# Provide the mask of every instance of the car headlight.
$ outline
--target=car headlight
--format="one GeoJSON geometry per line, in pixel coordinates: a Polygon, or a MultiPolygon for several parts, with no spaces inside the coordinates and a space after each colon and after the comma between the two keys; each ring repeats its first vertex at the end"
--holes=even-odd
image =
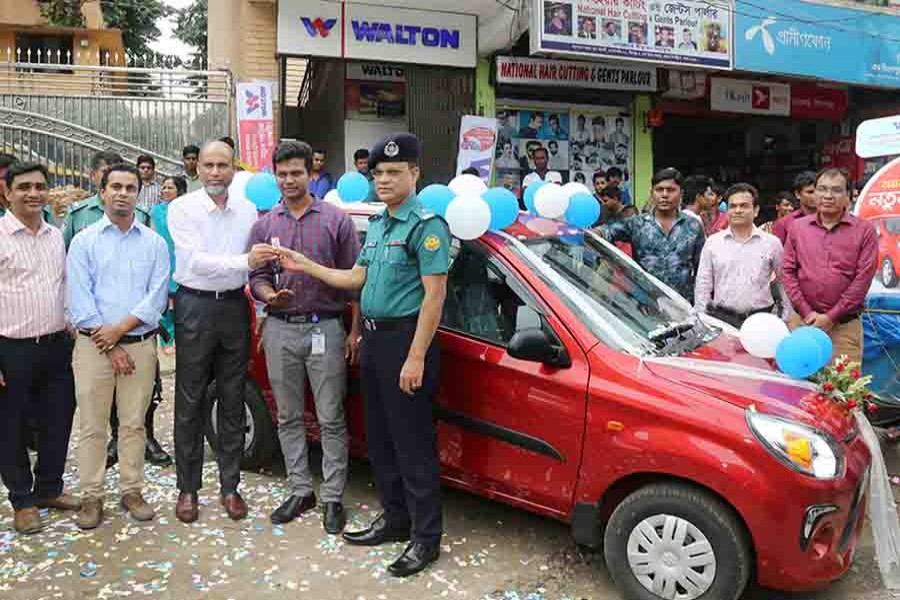
{"type": "Polygon", "coordinates": [[[837,477],[841,471],[842,455],[837,443],[827,434],[805,425],[752,411],[748,411],[748,422],[755,435],[774,456],[790,468],[804,474],[820,479],[829,479],[837,477]]]}

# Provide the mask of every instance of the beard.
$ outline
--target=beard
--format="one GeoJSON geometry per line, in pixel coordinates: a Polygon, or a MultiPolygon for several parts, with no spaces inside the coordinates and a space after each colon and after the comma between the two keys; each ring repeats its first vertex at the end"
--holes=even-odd
{"type": "Polygon", "coordinates": [[[213,196],[221,196],[227,192],[228,186],[221,184],[209,184],[204,186],[205,189],[208,195],[213,196]]]}

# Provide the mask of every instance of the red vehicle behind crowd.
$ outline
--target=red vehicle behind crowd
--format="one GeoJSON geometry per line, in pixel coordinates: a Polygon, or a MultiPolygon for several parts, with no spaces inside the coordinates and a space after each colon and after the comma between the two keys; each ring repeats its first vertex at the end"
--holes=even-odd
{"type": "MultiPolygon", "coordinates": [[[[438,335],[442,350],[442,383],[438,399],[439,449],[446,484],[570,523],[577,542],[602,549],[611,575],[628,598],[736,599],[752,578],[762,586],[791,590],[816,589],[842,576],[851,564],[864,519],[870,455],[850,414],[832,402],[816,400],[809,387],[780,375],[766,362],[747,355],[729,327],[692,313],[689,303],[645,273],[616,248],[590,234],[523,213],[512,228],[454,246],[443,321],[438,335]]],[[[262,355],[253,356],[247,393],[248,429],[245,466],[252,467],[271,458],[278,444],[273,422],[274,404],[262,355]]],[[[346,412],[355,454],[365,453],[362,403],[358,382],[351,383],[346,412]]],[[[352,205],[347,208],[362,236],[377,205],[352,205]]],[[[215,389],[207,434],[214,438],[215,389]]],[[[311,403],[306,414],[312,435],[317,435],[311,403]]]]}

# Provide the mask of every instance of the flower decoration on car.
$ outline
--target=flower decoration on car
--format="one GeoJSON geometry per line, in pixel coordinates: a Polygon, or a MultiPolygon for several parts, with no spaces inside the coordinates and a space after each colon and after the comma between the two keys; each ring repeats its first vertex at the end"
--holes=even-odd
{"type": "Polygon", "coordinates": [[[871,376],[862,374],[860,362],[851,361],[848,357],[842,355],[834,360],[831,364],[823,368],[813,379],[818,385],[818,395],[844,405],[851,410],[859,408],[871,413],[877,411],[877,397],[868,387],[872,380],[871,376]]]}

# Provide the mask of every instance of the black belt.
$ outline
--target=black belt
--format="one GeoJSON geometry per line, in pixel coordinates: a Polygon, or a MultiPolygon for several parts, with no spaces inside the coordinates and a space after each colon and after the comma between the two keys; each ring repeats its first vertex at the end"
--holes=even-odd
{"type": "Polygon", "coordinates": [[[320,313],[288,314],[278,313],[269,313],[269,316],[273,317],[291,324],[314,324],[322,321],[342,318],[342,312],[322,312],[320,313]]]}
{"type": "MultiPolygon", "coordinates": [[[[158,333],[158,330],[153,330],[141,335],[123,335],[118,342],[119,345],[124,345],[138,343],[151,339],[158,333]]],[[[92,332],[85,330],[78,330],[79,334],[89,337],[92,335],[92,332]]]]}
{"type": "Polygon", "coordinates": [[[241,299],[245,297],[243,288],[221,291],[200,290],[182,285],[180,285],[179,290],[199,297],[215,299],[215,300],[232,299],[241,299]]]}
{"type": "Polygon", "coordinates": [[[11,338],[0,336],[0,340],[5,342],[39,344],[46,344],[56,342],[69,337],[68,333],[65,329],[59,331],[34,337],[22,338],[11,338]]]}
{"type": "Polygon", "coordinates": [[[775,305],[773,304],[766,307],[755,309],[742,313],[726,307],[717,305],[710,306],[710,311],[718,313],[743,320],[745,320],[754,314],[763,313],[771,313],[775,305]]]}
{"type": "Polygon", "coordinates": [[[415,326],[418,320],[418,314],[403,317],[379,319],[374,319],[363,317],[362,322],[364,330],[369,332],[378,331],[383,331],[387,332],[394,331],[401,331],[409,329],[410,325],[415,326]]]}
{"type": "Polygon", "coordinates": [[[837,320],[837,324],[846,324],[861,317],[861,312],[859,311],[844,316],[837,320]]]}

